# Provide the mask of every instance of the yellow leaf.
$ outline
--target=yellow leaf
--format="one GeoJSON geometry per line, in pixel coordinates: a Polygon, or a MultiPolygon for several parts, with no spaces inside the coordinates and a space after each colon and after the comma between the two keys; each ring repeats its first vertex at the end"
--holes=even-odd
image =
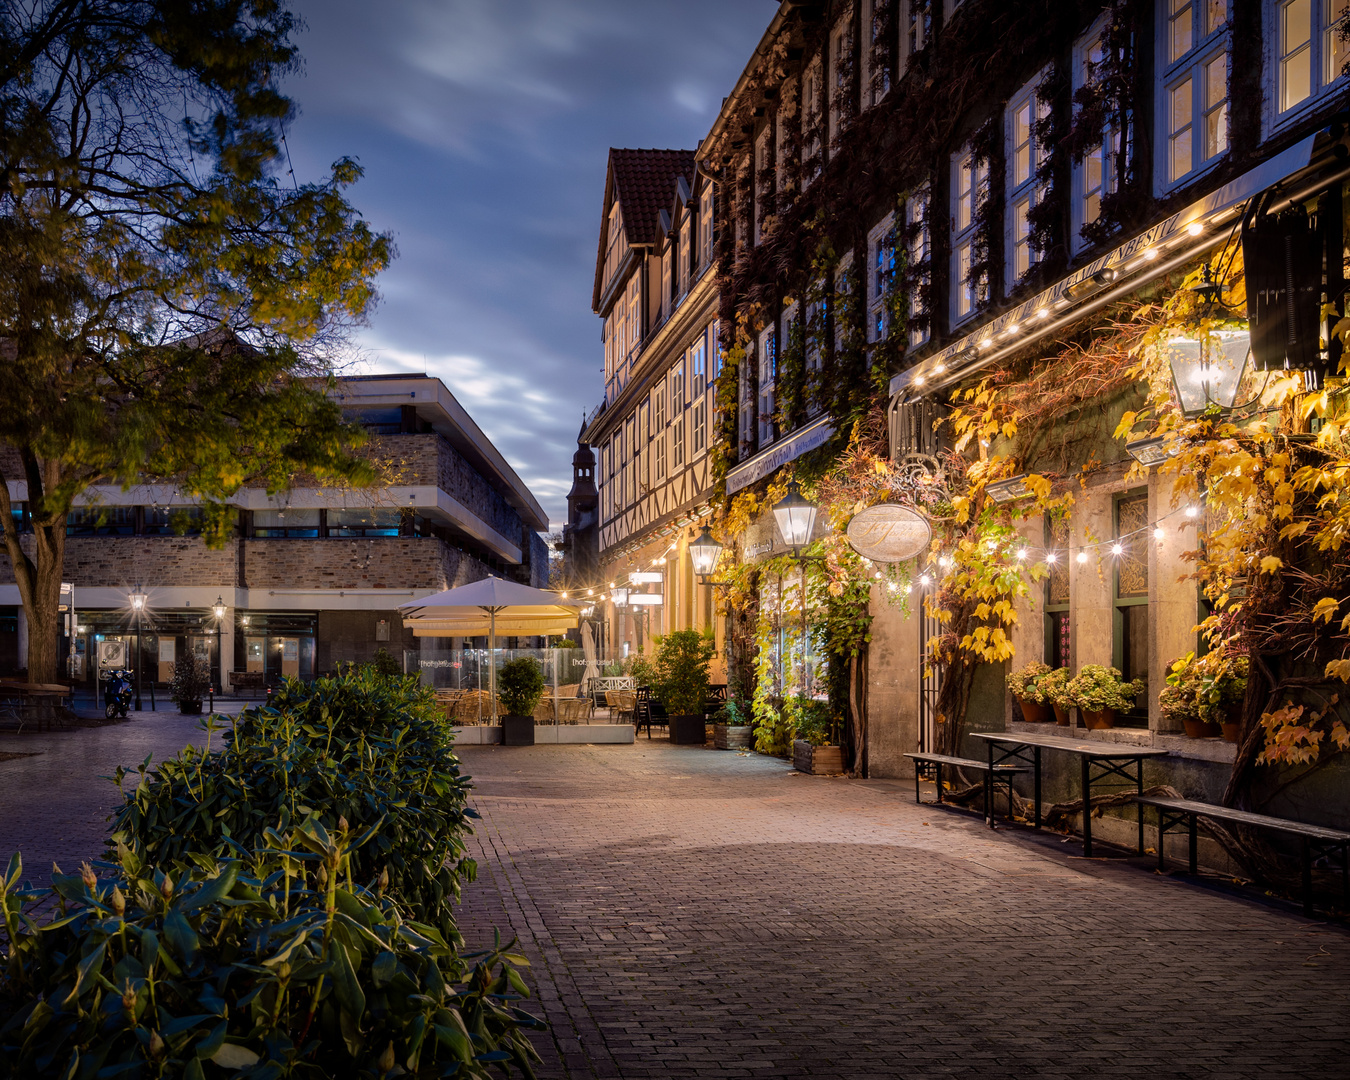
{"type": "Polygon", "coordinates": [[[1342,659],[1329,662],[1326,667],[1324,677],[1329,678],[1338,678],[1344,682],[1350,683],[1350,659],[1342,659]]]}
{"type": "Polygon", "coordinates": [[[1320,618],[1329,624],[1333,616],[1339,605],[1339,601],[1331,597],[1326,597],[1319,600],[1314,607],[1312,615],[1313,622],[1320,618]]]}
{"type": "Polygon", "coordinates": [[[1284,565],[1281,559],[1275,556],[1266,556],[1261,559],[1261,573],[1266,574],[1276,574],[1284,565]]]}

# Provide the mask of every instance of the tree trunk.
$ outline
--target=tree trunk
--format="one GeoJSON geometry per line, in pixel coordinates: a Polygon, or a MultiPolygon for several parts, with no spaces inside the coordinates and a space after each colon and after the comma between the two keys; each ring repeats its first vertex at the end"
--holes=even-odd
{"type": "Polygon", "coordinates": [[[43,514],[44,493],[57,485],[61,478],[56,464],[39,462],[30,449],[20,449],[28,491],[28,500],[33,526],[31,555],[24,551],[15,522],[6,476],[0,472],[0,508],[5,546],[14,574],[27,622],[28,640],[27,681],[53,683],[60,681],[65,669],[59,651],[61,632],[59,607],[66,535],[66,511],[43,514]]]}

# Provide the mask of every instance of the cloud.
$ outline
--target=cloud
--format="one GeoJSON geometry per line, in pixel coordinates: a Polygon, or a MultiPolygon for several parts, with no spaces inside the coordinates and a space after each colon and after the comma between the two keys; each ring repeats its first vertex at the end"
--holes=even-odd
{"type": "Polygon", "coordinates": [[[774,11],[770,0],[401,0],[376,4],[354,0],[299,0],[307,30],[297,38],[306,72],[286,85],[302,112],[287,136],[298,176],[313,179],[343,154],[358,157],[367,173],[350,197],[375,228],[393,233],[401,256],[379,282],[383,298],[359,344],[373,370],[425,370],[442,378],[525,479],[555,522],[563,520],[577,427],[603,394],[598,320],[589,307],[608,147],[613,146],[693,146],[707,131],[774,11]]]}

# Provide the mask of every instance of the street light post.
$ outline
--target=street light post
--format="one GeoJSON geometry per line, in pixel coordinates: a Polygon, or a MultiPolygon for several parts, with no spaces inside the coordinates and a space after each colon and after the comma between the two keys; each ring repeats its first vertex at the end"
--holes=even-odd
{"type": "Polygon", "coordinates": [[[136,640],[135,679],[135,692],[134,707],[137,712],[142,711],[141,686],[142,650],[141,624],[142,614],[146,604],[147,597],[138,583],[130,598],[134,615],[136,640]]]}
{"type": "MultiPolygon", "coordinates": [[[[222,634],[223,621],[227,612],[227,609],[222,597],[218,594],[213,610],[216,622],[217,642],[217,661],[223,672],[223,657],[221,653],[223,641],[222,634]]],[[[214,696],[212,692],[211,696],[210,711],[214,713],[214,696]]]]}
{"type": "Polygon", "coordinates": [[[801,549],[810,542],[818,510],[817,505],[804,497],[797,481],[789,481],[787,493],[772,509],[780,533],[800,565],[801,573],[800,593],[802,650],[802,674],[801,687],[804,694],[807,686],[808,657],[806,582],[805,566],[808,559],[801,555],[801,549]]]}

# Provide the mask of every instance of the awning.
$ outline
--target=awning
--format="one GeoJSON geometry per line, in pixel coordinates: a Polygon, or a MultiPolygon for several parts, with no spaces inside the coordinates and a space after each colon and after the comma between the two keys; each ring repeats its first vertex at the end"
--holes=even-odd
{"type": "Polygon", "coordinates": [[[835,433],[834,425],[827,416],[812,422],[778,443],[758,453],[728,472],[726,478],[726,487],[728,494],[733,494],[766,476],[805,453],[822,445],[835,433]]]}
{"type": "Polygon", "coordinates": [[[1233,224],[1248,200],[1310,166],[1316,141],[1327,133],[1319,132],[1306,138],[1179,211],[1023,303],[982,324],[952,344],[891,378],[891,395],[913,390],[925,393],[948,386],[1109,303],[1129,295],[1148,282],[1186,264],[1225,241],[1233,224]],[[1097,275],[1114,275],[1112,279],[1099,284],[1097,275]]]}

